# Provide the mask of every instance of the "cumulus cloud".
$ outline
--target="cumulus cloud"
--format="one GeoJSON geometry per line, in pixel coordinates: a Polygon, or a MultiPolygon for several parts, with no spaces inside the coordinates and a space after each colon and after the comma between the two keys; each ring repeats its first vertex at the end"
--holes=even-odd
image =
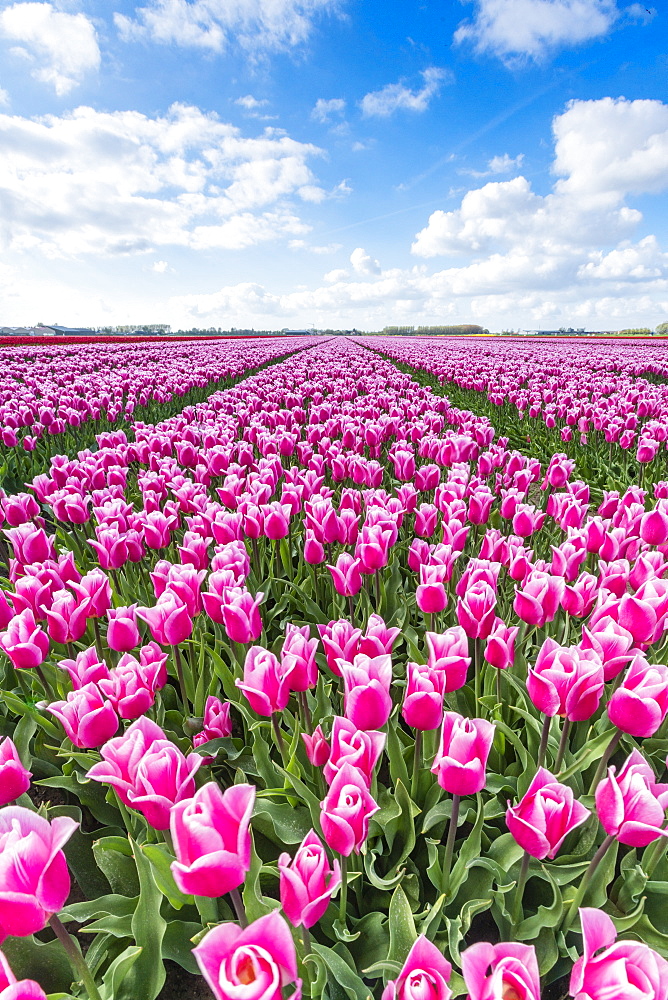
{"type": "Polygon", "coordinates": [[[135,20],[120,13],[114,13],[114,20],[123,40],[130,41],[148,38],[157,43],[172,44],[221,52],[233,43],[250,52],[277,51],[294,48],[306,41],[318,16],[337,11],[339,0],[217,0],[150,0],[146,7],[137,7],[135,20]]]}
{"type": "Polygon", "coordinates": [[[338,98],[327,99],[319,98],[311,111],[311,118],[322,123],[329,123],[334,116],[340,116],[344,113],[346,105],[345,100],[338,98]]]}
{"type": "Polygon", "coordinates": [[[378,261],[370,256],[363,248],[357,248],[350,254],[350,262],[355,272],[361,275],[371,275],[380,274],[381,269],[378,261]]]}
{"type": "Polygon", "coordinates": [[[367,93],[359,104],[364,116],[388,117],[398,110],[407,110],[420,113],[427,110],[430,101],[438,92],[443,82],[448,79],[449,74],[446,70],[438,67],[429,67],[421,73],[424,82],[422,88],[415,90],[411,90],[402,82],[389,84],[377,91],[367,93]]]}
{"type": "Polygon", "coordinates": [[[520,58],[542,59],[551,51],[559,48],[575,46],[605,36],[620,15],[615,0],[475,0],[475,10],[473,18],[460,24],[454,36],[456,43],[470,42],[478,52],[490,53],[508,63],[520,58]]]}
{"type": "MultiPolygon", "coordinates": [[[[412,247],[413,254],[426,258],[445,255],[511,254],[507,262],[510,272],[523,254],[528,256],[527,280],[531,281],[531,260],[550,259],[572,267],[572,262],[588,263],[587,252],[628,239],[643,217],[640,212],[626,203],[628,195],[659,192],[668,186],[668,106],[658,101],[605,100],[572,102],[554,121],[555,152],[553,171],[558,177],[551,192],[544,196],[534,193],[528,180],[521,175],[506,181],[494,181],[465,193],[459,207],[452,211],[439,210],[431,214],[427,225],[417,234],[412,247]]],[[[493,267],[489,260],[475,263],[476,269],[493,267]]]]}
{"type": "Polygon", "coordinates": [[[31,66],[31,74],[35,80],[51,85],[59,96],[65,95],[80,83],[87,73],[97,70],[100,64],[100,54],[94,25],[84,13],[69,14],[58,10],[49,2],[21,2],[10,5],[0,12],[0,36],[16,44],[12,50],[14,54],[24,58],[31,66]]]}
{"type": "Polygon", "coordinates": [[[223,247],[233,249],[284,237],[303,235],[309,228],[298,218],[291,199],[318,187],[308,162],[322,153],[316,146],[291,139],[279,130],[265,129],[256,137],[245,137],[239,129],[191,106],[173,105],[165,115],[153,118],[134,111],[105,113],[83,106],[61,117],[51,115],[35,120],[0,114],[0,155],[4,167],[0,175],[0,248],[37,249],[49,255],[136,253],[171,244],[198,248],[223,247]]]}

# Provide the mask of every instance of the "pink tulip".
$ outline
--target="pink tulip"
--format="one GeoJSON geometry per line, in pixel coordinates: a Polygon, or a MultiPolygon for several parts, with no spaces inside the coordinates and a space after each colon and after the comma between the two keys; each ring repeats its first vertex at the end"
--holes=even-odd
{"type": "Polygon", "coordinates": [[[16,669],[34,668],[42,664],[48,655],[49,649],[49,639],[42,629],[37,625],[33,612],[29,609],[25,609],[13,618],[4,632],[0,633],[0,647],[7,655],[16,669]]]}
{"type": "Polygon", "coordinates": [[[493,742],[495,726],[486,720],[478,719],[467,719],[456,713],[444,712],[440,743],[431,770],[436,774],[439,785],[451,794],[462,795],[470,795],[482,790],[486,781],[486,763],[493,742]]]}
{"type": "Polygon", "coordinates": [[[58,718],[71,742],[79,748],[96,748],[107,742],[118,730],[119,720],[111,702],[104,697],[102,692],[95,683],[88,683],[68,693],[66,701],[58,701],[47,706],[47,710],[58,718]]]}
{"type": "Polygon", "coordinates": [[[391,653],[395,641],[401,631],[399,627],[388,627],[380,615],[374,613],[369,616],[364,636],[359,640],[359,647],[357,652],[373,657],[379,655],[391,653]]]}
{"type": "Polygon", "coordinates": [[[0,951],[0,1000],[47,1000],[46,994],[38,983],[33,980],[24,979],[17,981],[16,977],[12,971],[4,954],[0,951]]]}
{"type": "Polygon", "coordinates": [[[668,784],[657,784],[652,768],[635,748],[617,775],[615,766],[608,768],[608,777],[599,782],[595,792],[595,798],[597,814],[607,834],[613,836],[621,843],[636,847],[644,847],[661,836],[668,837],[668,831],[664,829],[665,811],[668,806],[668,784]]]}
{"type": "Polygon", "coordinates": [[[132,724],[123,735],[109,740],[100,750],[103,760],[88,771],[88,778],[112,785],[123,803],[140,811],[155,830],[169,829],[169,811],[174,803],[193,796],[195,792],[194,774],[202,763],[202,759],[196,752],[185,757],[177,747],[167,739],[160,727],[144,716],[132,724]]]}
{"type": "Polygon", "coordinates": [[[408,661],[407,666],[408,681],[401,711],[403,718],[409,726],[422,731],[438,729],[441,724],[443,715],[443,703],[445,680],[445,672],[433,670],[427,665],[421,665],[408,661]]]}
{"type": "Polygon", "coordinates": [[[110,672],[105,662],[99,660],[96,648],[93,646],[76,654],[76,659],[64,659],[59,662],[59,666],[68,672],[74,689],[78,689],[89,683],[97,684],[101,678],[110,678],[110,672]]]}
{"type": "Polygon", "coordinates": [[[259,637],[262,631],[262,622],[258,608],[264,596],[263,592],[259,592],[254,596],[244,588],[230,588],[226,594],[227,602],[223,608],[223,621],[228,637],[232,640],[243,644],[254,641],[259,637]]]}
{"type": "Polygon", "coordinates": [[[330,753],[330,747],[319,724],[314,730],[312,735],[305,733],[302,734],[302,739],[304,743],[306,754],[309,761],[314,767],[323,767],[329,759],[330,753]]]}
{"type": "Polygon", "coordinates": [[[487,639],[483,654],[486,661],[498,669],[506,669],[514,664],[514,645],[519,629],[518,627],[508,627],[502,619],[497,618],[493,629],[487,639]]]}
{"type": "Polygon", "coordinates": [[[612,680],[630,663],[637,651],[631,648],[633,644],[633,638],[630,632],[621,626],[612,617],[602,617],[591,628],[583,627],[581,645],[582,650],[593,649],[603,662],[604,670],[604,678],[606,682],[612,680]]]}
{"type": "Polygon", "coordinates": [[[583,940],[583,954],[574,964],[570,979],[569,994],[577,1000],[608,1000],[613,997],[618,998],[634,997],[661,1000],[668,995],[668,961],[643,942],[628,940],[616,942],[617,932],[611,917],[599,909],[586,907],[579,910],[581,920],[583,940]]]}
{"type": "Polygon", "coordinates": [[[338,557],[335,566],[328,565],[335,590],[343,596],[355,596],[360,590],[363,582],[360,570],[360,560],[353,557],[350,553],[342,552],[338,557]]]}
{"type": "Polygon", "coordinates": [[[223,792],[215,782],[209,782],[196,791],[193,797],[176,803],[170,812],[170,827],[176,858],[170,867],[176,883],[182,893],[216,898],[241,885],[250,867],[251,845],[249,825],[255,799],[255,787],[247,784],[232,785],[223,792]]]}
{"type": "Polygon", "coordinates": [[[668,713],[668,667],[662,664],[650,665],[642,655],[636,655],[632,661],[627,673],[619,686],[614,692],[608,704],[608,715],[612,723],[619,729],[635,737],[648,737],[655,734],[668,713]]]}
{"type": "Polygon", "coordinates": [[[111,703],[115,710],[122,719],[133,720],[145,714],[155,701],[155,690],[147,683],[142,673],[140,665],[133,657],[126,654],[120,659],[116,668],[110,672],[109,678],[101,678],[98,684],[100,690],[111,703]]]}
{"type": "Polygon", "coordinates": [[[342,658],[350,663],[360,650],[360,641],[362,637],[362,630],[354,627],[350,622],[344,619],[340,621],[332,621],[326,625],[318,625],[317,627],[326,656],[329,669],[337,676],[342,676],[337,661],[342,658]]]}
{"type": "Polygon", "coordinates": [[[456,611],[458,623],[462,627],[469,638],[486,639],[492,631],[496,618],[496,594],[493,588],[482,579],[472,584],[458,601],[456,611]]]}
{"type": "Polygon", "coordinates": [[[385,745],[386,737],[384,733],[374,730],[365,731],[357,729],[353,723],[346,718],[336,716],[333,721],[331,736],[331,745],[328,749],[327,758],[324,762],[324,775],[327,782],[331,784],[336,774],[345,764],[349,764],[362,773],[370,788],[374,771],[385,745]]]}
{"type": "Polygon", "coordinates": [[[431,538],[435,533],[438,522],[438,518],[439,510],[432,504],[422,503],[415,512],[415,534],[421,538],[431,538]]]}
{"type": "Polygon", "coordinates": [[[517,590],[513,606],[516,613],[521,620],[531,625],[543,626],[549,621],[553,620],[559,608],[565,585],[564,579],[538,570],[532,569],[523,583],[522,588],[517,590]]]}
{"type": "Polygon", "coordinates": [[[161,594],[154,607],[138,608],[137,615],[148,624],[154,640],[164,645],[177,646],[192,634],[193,622],[187,606],[181,597],[177,596],[173,591],[168,589],[161,594]]]}
{"type": "Polygon", "coordinates": [[[6,806],[0,810],[0,852],[2,872],[0,883],[0,940],[10,935],[23,937],[41,931],[52,915],[62,909],[70,891],[70,877],[62,848],[79,825],[69,817],[58,817],[50,822],[34,811],[18,806],[6,806]]]}
{"type": "Polygon", "coordinates": [[[527,680],[527,690],[535,706],[549,716],[560,715],[572,721],[580,721],[590,718],[597,709],[604,691],[603,663],[594,649],[583,649],[579,646],[562,647],[553,639],[547,638],[541,647],[534,665],[530,665],[527,680]]]}
{"type": "Polygon", "coordinates": [[[106,614],[111,606],[111,590],[108,578],[100,569],[96,568],[82,577],[80,581],[73,581],[70,586],[79,595],[81,603],[86,604],[88,618],[101,618],[106,614]]]}
{"type": "Polygon", "coordinates": [[[89,601],[85,598],[78,602],[76,597],[69,591],[65,590],[55,592],[50,608],[45,610],[48,634],[53,641],[65,644],[78,641],[86,630],[89,601]]]}
{"type": "Polygon", "coordinates": [[[540,1000],[540,981],[537,957],[533,945],[503,942],[493,945],[486,942],[477,942],[461,953],[462,973],[468,992],[468,1000],[540,1000]]]}
{"type": "Polygon", "coordinates": [[[386,724],[392,709],[392,699],[390,693],[392,678],[392,662],[389,654],[371,657],[358,653],[351,663],[342,659],[337,662],[344,681],[344,708],[346,717],[359,729],[377,729],[386,724]]]}
{"type": "Polygon", "coordinates": [[[286,676],[290,690],[295,691],[305,691],[316,686],[318,675],[318,669],[315,659],[318,643],[317,638],[310,639],[310,626],[299,627],[289,624],[286,627],[286,636],[281,651],[281,671],[286,676]]]}
{"type": "Polygon", "coordinates": [[[0,742],[0,807],[16,799],[30,788],[30,780],[33,774],[24,767],[12,738],[7,737],[0,742]]]}
{"type": "Polygon", "coordinates": [[[452,972],[452,967],[439,950],[425,935],[420,935],[412,946],[397,978],[389,981],[382,995],[382,1000],[448,1000],[452,996],[451,991],[447,985],[452,972]]]}
{"type": "Polygon", "coordinates": [[[337,859],[330,865],[324,846],[314,830],[310,830],[291,859],[288,853],[282,853],[278,859],[281,906],[290,923],[295,927],[302,926],[309,928],[319,921],[325,912],[334,893],[341,883],[340,865],[337,859]]]}
{"type": "Polygon", "coordinates": [[[289,679],[284,672],[278,659],[273,653],[261,646],[252,646],[247,652],[244,665],[244,680],[235,679],[235,684],[245,695],[254,711],[260,715],[269,716],[284,709],[289,701],[290,695],[289,679]]]}
{"type": "Polygon", "coordinates": [[[420,610],[426,614],[434,614],[443,611],[447,605],[448,597],[444,584],[447,578],[447,567],[443,565],[423,565],[419,568],[420,578],[420,583],[416,591],[416,602],[420,610]]]}
{"type": "Polygon", "coordinates": [[[462,687],[466,682],[467,674],[471,660],[468,654],[468,641],[464,629],[460,626],[454,626],[447,629],[442,633],[426,632],[425,637],[428,650],[428,666],[433,670],[443,673],[445,678],[444,693],[449,693],[462,687]]]}
{"type": "Polygon", "coordinates": [[[294,981],[298,987],[288,1000],[297,1000],[301,994],[301,981],[297,977],[297,966],[295,946],[288,925],[277,911],[272,911],[243,930],[235,923],[223,923],[213,927],[192,951],[205,979],[217,1000],[283,1000],[283,988],[294,981]]]}
{"type": "Polygon", "coordinates": [[[193,737],[193,744],[195,748],[212,739],[228,737],[232,735],[232,722],[230,718],[231,702],[222,702],[215,696],[208,696],[205,706],[203,720],[203,729],[193,737]]]}
{"type": "Polygon", "coordinates": [[[516,842],[532,856],[541,860],[555,857],[567,835],[591,815],[590,811],[575,799],[572,789],[560,783],[548,770],[540,767],[525,794],[517,805],[509,808],[506,813],[506,823],[516,842]]]}
{"type": "Polygon", "coordinates": [[[136,648],[142,642],[137,625],[136,604],[126,607],[110,608],[107,614],[108,623],[107,636],[107,643],[111,649],[120,652],[128,652],[136,648]]]}
{"type": "Polygon", "coordinates": [[[349,763],[344,763],[334,776],[327,795],[321,803],[321,826],[326,843],[333,850],[346,857],[354,851],[359,854],[362,845],[367,838],[369,820],[380,808],[371,795],[364,774],[349,763]]]}

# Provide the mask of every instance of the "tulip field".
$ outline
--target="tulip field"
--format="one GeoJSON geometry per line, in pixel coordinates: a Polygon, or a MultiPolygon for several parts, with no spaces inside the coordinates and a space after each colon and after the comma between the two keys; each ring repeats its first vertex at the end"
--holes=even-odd
{"type": "Polygon", "coordinates": [[[668,1000],[668,356],[660,344],[487,339],[294,336],[205,341],[0,345],[0,1000],[449,1000],[668,1000]]]}

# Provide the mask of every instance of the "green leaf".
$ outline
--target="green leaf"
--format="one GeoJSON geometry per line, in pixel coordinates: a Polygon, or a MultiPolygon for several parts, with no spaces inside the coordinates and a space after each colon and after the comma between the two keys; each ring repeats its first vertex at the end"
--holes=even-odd
{"type": "Polygon", "coordinates": [[[612,738],[617,731],[615,728],[610,728],[598,736],[588,741],[585,749],[573,763],[571,766],[560,771],[556,778],[562,783],[568,778],[575,774],[583,771],[591,764],[601,758],[612,738]]]}
{"type": "Polygon", "coordinates": [[[200,970],[192,953],[192,945],[190,938],[201,930],[200,924],[178,920],[174,920],[167,923],[162,944],[162,954],[164,959],[174,961],[188,972],[194,975],[201,975],[200,970]]]}
{"type": "Polygon", "coordinates": [[[177,886],[171,870],[171,864],[175,859],[165,844],[141,844],[140,849],[150,861],[153,871],[153,876],[157,886],[173,907],[178,911],[185,905],[193,903],[193,897],[182,893],[177,886]]]}
{"type": "Polygon", "coordinates": [[[162,895],[155,882],[150,862],[137,845],[132,845],[140,883],[140,893],[139,900],[132,919],[132,932],[140,953],[135,958],[123,979],[122,985],[117,986],[118,996],[114,995],[114,1000],[137,1000],[138,996],[145,1000],[155,1000],[161,990],[165,980],[165,972],[162,956],[162,942],[166,925],[160,911],[162,895]]]}
{"type": "Polygon", "coordinates": [[[103,986],[101,991],[102,1000],[115,1000],[122,995],[121,991],[142,951],[141,947],[135,946],[129,946],[113,961],[103,978],[103,986]]]}
{"type": "Polygon", "coordinates": [[[396,712],[388,722],[387,750],[390,766],[390,773],[392,778],[395,782],[401,781],[405,787],[409,787],[410,783],[407,766],[403,756],[403,749],[398,730],[397,717],[396,712]]]}
{"type": "Polygon", "coordinates": [[[253,827],[278,846],[297,844],[302,841],[311,828],[311,819],[308,809],[301,807],[294,807],[286,803],[280,803],[272,801],[266,798],[258,799],[252,820],[253,827]]]}
{"type": "Polygon", "coordinates": [[[139,899],[117,894],[112,894],[103,896],[91,901],[71,904],[65,907],[59,914],[61,921],[73,920],[80,924],[92,919],[96,919],[108,915],[123,916],[133,914],[139,899]]]}
{"type": "Polygon", "coordinates": [[[389,908],[389,923],[390,945],[388,955],[389,960],[403,963],[417,937],[413,915],[406,895],[402,887],[398,885],[393,893],[389,908]]]}
{"type": "Polygon", "coordinates": [[[332,949],[313,941],[312,948],[313,952],[322,959],[328,969],[328,979],[330,983],[338,984],[344,991],[349,1000],[371,1000],[371,993],[359,976],[355,973],[344,959],[332,949]]]}
{"type": "Polygon", "coordinates": [[[99,867],[106,877],[113,891],[124,896],[135,897],[139,895],[140,889],[138,873],[131,846],[127,837],[119,836],[107,836],[101,838],[93,843],[92,848],[95,859],[99,867]]]}
{"type": "Polygon", "coordinates": [[[265,897],[261,892],[260,877],[263,866],[255,847],[254,836],[251,840],[251,864],[243,886],[243,901],[247,916],[250,923],[277,908],[280,904],[278,900],[265,897]]]}
{"type": "Polygon", "coordinates": [[[46,944],[31,936],[26,937],[7,937],[2,944],[2,949],[17,980],[26,979],[36,979],[45,991],[69,990],[73,980],[73,974],[67,957],[60,942],[54,939],[46,944]]]}

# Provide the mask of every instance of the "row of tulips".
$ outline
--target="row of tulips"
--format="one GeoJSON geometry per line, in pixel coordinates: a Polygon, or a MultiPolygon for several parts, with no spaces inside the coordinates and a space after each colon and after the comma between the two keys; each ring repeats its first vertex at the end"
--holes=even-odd
{"type": "Polygon", "coordinates": [[[334,342],[307,349],[160,423],[101,435],[97,451],[55,458],[24,494],[1,498],[10,553],[0,610],[4,710],[8,793],[0,817],[8,829],[0,900],[29,888],[32,924],[5,912],[7,968],[34,967],[44,943],[29,937],[51,923],[92,998],[157,997],[165,978],[164,958],[203,973],[216,997],[278,999],[289,982],[306,996],[411,998],[469,995],[474,1000],[536,1000],[556,995],[603,1000],[613,980],[665,998],[668,938],[662,907],[668,786],[658,783],[667,751],[668,671],[666,660],[668,507],[661,484],[651,505],[644,490],[610,491],[595,506],[571,459],[557,452],[545,463],[509,447],[486,416],[459,410],[359,344],[334,342]],[[31,816],[61,828],[62,846],[85,899],[65,906],[70,878],[59,864],[58,893],[43,895],[45,866],[25,867],[31,816]],[[92,937],[85,967],[64,926],[74,920],[92,937]],[[67,804],[33,808],[35,786],[64,791],[67,804]]]}
{"type": "Polygon", "coordinates": [[[527,442],[547,455],[565,447],[576,457],[590,484],[602,487],[616,479],[626,483],[665,476],[668,433],[668,369],[661,349],[647,343],[621,347],[612,343],[578,345],[539,342],[518,345],[504,341],[466,344],[440,339],[375,339],[362,342],[395,360],[416,367],[429,374],[454,402],[488,415],[500,432],[508,434],[521,448],[527,442]]]}
{"type": "Polygon", "coordinates": [[[243,341],[204,341],[176,344],[113,344],[37,345],[0,349],[0,453],[3,463],[0,482],[10,490],[43,468],[54,454],[64,451],[77,451],[94,442],[95,433],[125,425],[139,418],[154,420],[168,412],[179,412],[189,403],[195,403],[254,369],[303,347],[306,339],[285,337],[243,341]]]}

